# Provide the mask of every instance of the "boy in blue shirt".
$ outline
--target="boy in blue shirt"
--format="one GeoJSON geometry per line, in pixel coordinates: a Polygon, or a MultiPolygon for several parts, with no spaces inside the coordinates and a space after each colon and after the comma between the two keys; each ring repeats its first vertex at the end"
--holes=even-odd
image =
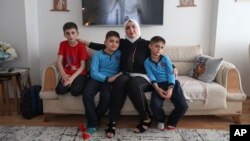
{"type": "MultiPolygon", "coordinates": [[[[119,46],[120,40],[120,36],[118,35],[120,34],[115,31],[109,31],[106,35],[105,41],[104,41],[106,48],[95,53],[92,58],[92,61],[90,73],[90,79],[87,83],[85,88],[83,92],[83,102],[84,104],[87,121],[86,129],[82,129],[84,130],[83,137],[84,139],[88,139],[96,130],[98,128],[101,116],[108,110],[110,99],[110,95],[111,85],[114,80],[119,76],[122,74],[120,72],[119,74],[120,68],[120,57],[121,53],[120,50],[117,50],[119,46]],[[94,98],[98,91],[100,91],[100,96],[98,105],[95,108],[94,98]]],[[[86,127],[79,127],[81,128],[85,128],[86,127]]]]}
{"type": "Polygon", "coordinates": [[[144,66],[148,76],[154,88],[151,97],[151,101],[150,106],[155,118],[156,119],[158,123],[157,127],[161,130],[165,130],[165,123],[166,117],[165,113],[163,109],[163,104],[164,100],[169,99],[170,99],[173,104],[174,104],[175,108],[170,115],[168,119],[167,125],[167,129],[171,130],[175,129],[176,126],[181,117],[183,116],[186,111],[188,107],[184,96],[181,88],[175,89],[174,90],[175,83],[180,83],[175,79],[175,75],[173,74],[173,70],[172,63],[168,57],[162,55],[163,50],[165,45],[165,41],[162,37],[158,36],[154,36],[151,40],[149,47],[151,51],[151,57],[147,58],[144,63],[144,66]],[[175,90],[175,92],[172,91],[175,90]]]}

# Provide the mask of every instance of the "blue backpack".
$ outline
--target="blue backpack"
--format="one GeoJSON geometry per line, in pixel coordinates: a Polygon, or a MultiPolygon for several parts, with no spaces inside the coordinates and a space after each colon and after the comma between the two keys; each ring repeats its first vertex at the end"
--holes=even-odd
{"type": "Polygon", "coordinates": [[[43,105],[42,101],[39,96],[39,94],[41,90],[41,86],[37,85],[29,87],[25,87],[22,91],[20,106],[20,110],[22,117],[26,119],[30,119],[36,116],[43,114],[43,105]]]}

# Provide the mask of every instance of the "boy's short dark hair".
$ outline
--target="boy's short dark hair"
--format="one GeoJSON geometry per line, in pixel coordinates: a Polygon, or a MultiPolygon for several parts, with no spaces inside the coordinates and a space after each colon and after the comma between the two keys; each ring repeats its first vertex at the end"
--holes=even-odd
{"type": "Polygon", "coordinates": [[[120,36],[118,32],[114,31],[108,31],[106,35],[105,40],[106,40],[111,37],[114,36],[118,38],[120,38],[120,36]]]}
{"type": "Polygon", "coordinates": [[[78,30],[78,29],[77,25],[73,22],[68,22],[66,23],[65,23],[63,27],[63,31],[65,31],[69,29],[73,29],[71,28],[76,29],[77,32],[78,30]]]}
{"type": "Polygon", "coordinates": [[[155,36],[151,38],[150,43],[155,43],[160,41],[164,43],[165,45],[165,39],[163,37],[159,36],[155,36]]]}

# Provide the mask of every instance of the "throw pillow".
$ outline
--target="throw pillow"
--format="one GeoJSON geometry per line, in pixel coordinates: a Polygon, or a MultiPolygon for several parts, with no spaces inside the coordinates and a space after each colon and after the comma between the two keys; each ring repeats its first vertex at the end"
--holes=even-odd
{"type": "Polygon", "coordinates": [[[214,58],[209,56],[203,55],[199,55],[201,56],[198,56],[196,61],[193,66],[193,67],[188,75],[196,79],[206,82],[211,82],[215,79],[217,72],[218,71],[221,64],[222,64],[223,58],[214,58]]]}

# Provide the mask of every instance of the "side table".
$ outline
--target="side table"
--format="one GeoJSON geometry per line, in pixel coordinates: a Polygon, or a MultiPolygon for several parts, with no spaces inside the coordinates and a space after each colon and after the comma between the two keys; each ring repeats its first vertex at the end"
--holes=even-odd
{"type": "MultiPolygon", "coordinates": [[[[20,109],[19,102],[18,93],[17,89],[19,89],[20,97],[21,99],[21,91],[23,90],[24,86],[28,84],[30,86],[31,86],[31,82],[29,72],[29,68],[15,68],[11,69],[7,68],[1,71],[0,72],[0,79],[5,78],[10,78],[11,82],[12,82],[10,86],[13,89],[15,104],[18,115],[20,113],[20,109]]],[[[6,92],[7,93],[6,96],[9,102],[9,95],[7,95],[8,94],[10,93],[6,92]]],[[[5,95],[2,92],[1,96],[5,95]]],[[[8,92],[8,89],[7,90],[8,92]]]]}
{"type": "Polygon", "coordinates": [[[9,77],[0,77],[1,95],[0,93],[0,105],[1,115],[4,115],[5,113],[5,107],[9,108],[8,109],[8,114],[11,115],[11,111],[10,107],[11,108],[9,100],[8,85],[8,81],[12,79],[9,77]]]}

